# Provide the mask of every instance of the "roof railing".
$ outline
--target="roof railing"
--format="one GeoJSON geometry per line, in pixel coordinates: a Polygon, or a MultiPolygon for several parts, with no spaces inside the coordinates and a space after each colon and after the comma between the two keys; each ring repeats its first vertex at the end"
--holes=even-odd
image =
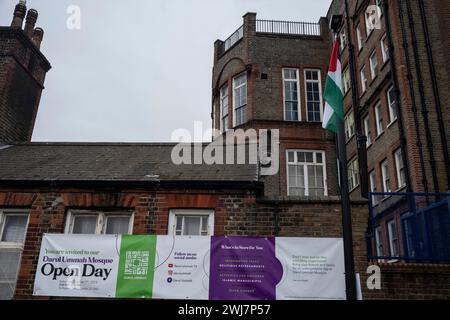
{"type": "Polygon", "coordinates": [[[241,39],[243,38],[243,25],[237,29],[231,36],[224,41],[224,50],[226,51],[228,50],[236,43],[241,39]]]}
{"type": "Polygon", "coordinates": [[[256,33],[280,34],[293,35],[316,36],[321,36],[321,28],[319,23],[301,22],[287,21],[265,20],[256,20],[256,33]]]}

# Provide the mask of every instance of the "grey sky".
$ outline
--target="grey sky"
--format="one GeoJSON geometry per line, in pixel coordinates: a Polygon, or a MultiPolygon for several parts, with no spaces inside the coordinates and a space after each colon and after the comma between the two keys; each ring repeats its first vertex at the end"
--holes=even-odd
{"type": "MultiPolygon", "coordinates": [[[[326,15],[330,0],[122,0],[27,0],[27,7],[37,9],[39,13],[37,25],[43,27],[45,32],[42,50],[53,66],[47,77],[32,141],[124,141],[144,142],[169,141],[172,131],[178,128],[193,130],[193,121],[198,120],[203,121],[205,130],[210,128],[211,88],[211,74],[213,58],[213,44],[216,39],[225,39],[242,24],[242,16],[247,12],[257,12],[260,19],[272,19],[317,22],[320,16],[326,15]],[[70,30],[66,28],[67,12],[68,5],[78,5],[81,10],[81,30],[70,30]]],[[[13,9],[18,0],[0,0],[0,25],[7,25],[11,22],[13,9]]]]}

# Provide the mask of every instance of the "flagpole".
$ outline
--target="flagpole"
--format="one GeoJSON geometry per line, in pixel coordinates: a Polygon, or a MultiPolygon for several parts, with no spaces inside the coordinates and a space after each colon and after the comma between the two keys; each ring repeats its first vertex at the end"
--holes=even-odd
{"type": "MultiPolygon", "coordinates": [[[[347,300],[356,300],[357,298],[356,284],[354,260],[352,227],[350,199],[349,194],[348,180],[347,163],[346,142],[344,120],[339,117],[336,117],[337,127],[337,145],[340,181],[342,214],[342,225],[344,248],[345,281],[346,285],[346,296],[347,300]]],[[[334,42],[337,38],[336,30],[333,30],[334,36],[334,42]]]]}
{"type": "Polygon", "coordinates": [[[357,300],[356,284],[353,245],[352,225],[351,216],[351,210],[349,192],[346,153],[346,143],[344,125],[344,121],[338,117],[337,124],[338,124],[337,137],[337,145],[339,161],[341,193],[342,217],[343,240],[344,244],[344,258],[345,272],[346,294],[347,300],[357,300]]]}

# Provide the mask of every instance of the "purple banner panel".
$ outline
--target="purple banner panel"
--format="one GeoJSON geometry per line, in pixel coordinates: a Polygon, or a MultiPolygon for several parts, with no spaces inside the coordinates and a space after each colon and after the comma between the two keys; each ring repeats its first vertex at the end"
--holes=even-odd
{"type": "Polygon", "coordinates": [[[275,238],[271,237],[219,237],[213,236],[211,239],[211,251],[209,297],[210,300],[276,300],[276,285],[282,279],[283,269],[281,264],[275,255],[275,238]]]}

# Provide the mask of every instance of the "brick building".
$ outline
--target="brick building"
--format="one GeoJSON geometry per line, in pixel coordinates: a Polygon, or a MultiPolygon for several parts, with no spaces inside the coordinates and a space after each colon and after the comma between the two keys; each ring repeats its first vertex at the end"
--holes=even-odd
{"type": "MultiPolygon", "coordinates": [[[[447,64],[449,45],[448,37],[450,4],[446,1],[348,1],[334,0],[327,15],[340,14],[345,16],[339,35],[345,94],[346,131],[349,180],[351,195],[357,197],[361,194],[359,170],[367,175],[369,192],[389,193],[372,197],[374,236],[376,245],[374,256],[418,256],[420,249],[406,239],[408,235],[401,235],[412,221],[411,211],[415,211],[403,196],[389,194],[393,192],[438,193],[450,191],[450,156],[449,152],[450,132],[449,104],[450,71],[447,64]],[[358,138],[367,137],[367,146],[358,148],[358,138]],[[379,21],[377,27],[369,22],[372,17],[379,21]],[[367,168],[364,161],[358,161],[367,158],[367,168]]],[[[418,194],[414,205],[420,207],[440,199],[426,200],[418,194]]],[[[449,222],[439,221],[444,224],[449,222]]]]}
{"type": "MultiPolygon", "coordinates": [[[[333,237],[341,237],[341,212],[334,146],[334,137],[321,128],[322,96],[332,38],[328,28],[328,19],[323,18],[316,24],[256,20],[256,13],[244,15],[244,24],[228,40],[215,42],[213,81],[213,126],[223,131],[233,128],[280,129],[280,173],[273,176],[260,176],[260,164],[174,165],[170,158],[174,144],[90,143],[32,143],[30,139],[45,74],[51,67],[39,49],[43,31],[37,28],[32,32],[29,22],[21,29],[26,10],[24,3],[16,6],[12,26],[0,28],[0,90],[1,94],[0,161],[0,299],[31,299],[42,233],[54,233],[218,235],[333,237]]],[[[354,192],[352,203],[353,232],[356,270],[360,273],[364,298],[449,298],[450,268],[446,265],[388,264],[377,262],[382,268],[382,290],[370,291],[365,286],[367,264],[366,237],[368,215],[367,202],[354,192]]],[[[28,16],[37,17],[36,11],[29,10],[28,16]]]]}

